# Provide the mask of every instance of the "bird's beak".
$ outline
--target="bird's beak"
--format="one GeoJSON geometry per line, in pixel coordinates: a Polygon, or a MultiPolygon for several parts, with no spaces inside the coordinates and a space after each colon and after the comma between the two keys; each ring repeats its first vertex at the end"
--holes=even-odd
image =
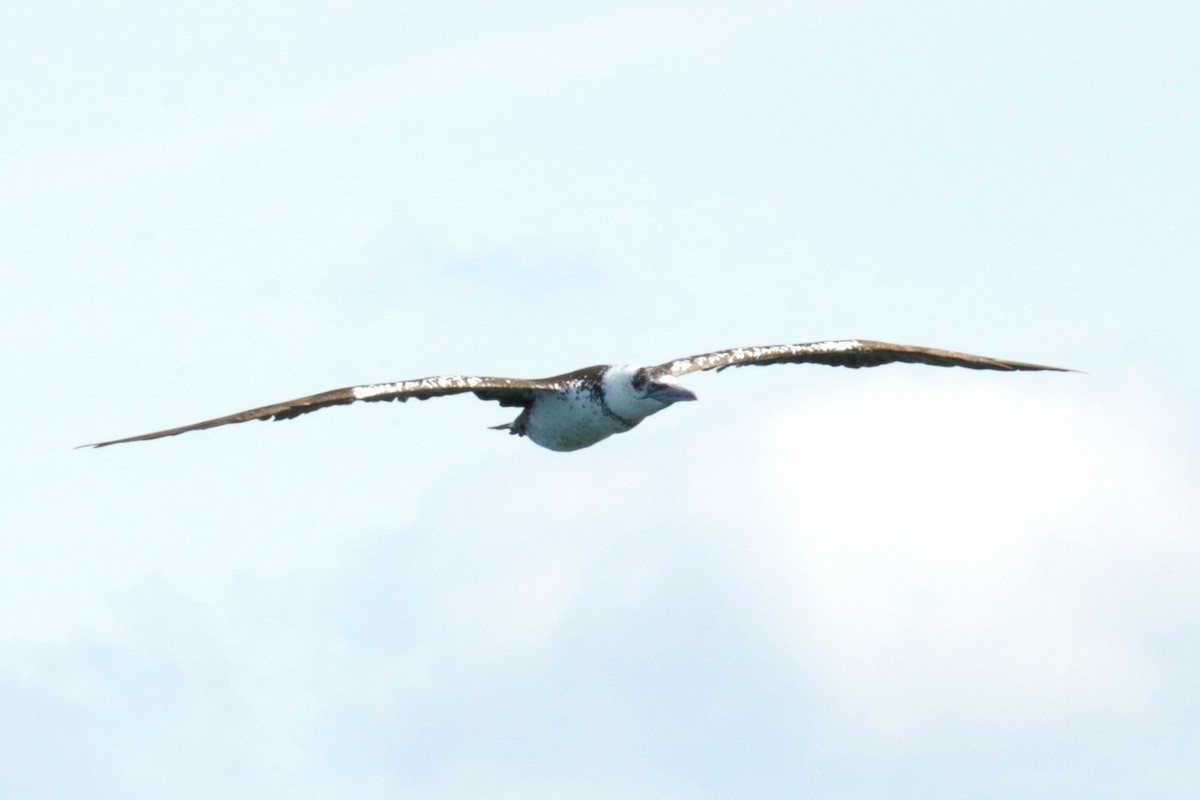
{"type": "Polygon", "coordinates": [[[651,390],[649,396],[654,400],[668,404],[683,401],[693,401],[698,399],[697,395],[690,390],[682,386],[676,385],[659,385],[651,390]]]}

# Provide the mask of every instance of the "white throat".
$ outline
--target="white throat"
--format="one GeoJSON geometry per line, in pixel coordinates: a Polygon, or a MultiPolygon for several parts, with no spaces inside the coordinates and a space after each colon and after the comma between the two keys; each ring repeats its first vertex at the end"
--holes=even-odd
{"type": "Polygon", "coordinates": [[[630,422],[636,422],[667,407],[666,404],[646,397],[644,392],[634,388],[634,379],[641,366],[609,366],[602,379],[602,383],[606,405],[616,415],[630,422]]]}

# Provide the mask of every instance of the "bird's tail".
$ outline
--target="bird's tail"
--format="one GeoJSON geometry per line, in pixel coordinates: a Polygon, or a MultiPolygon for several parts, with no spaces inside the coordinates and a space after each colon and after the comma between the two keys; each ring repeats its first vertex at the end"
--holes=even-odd
{"type": "Polygon", "coordinates": [[[488,427],[492,430],[507,430],[511,435],[526,436],[526,431],[524,421],[522,417],[519,417],[515,420],[504,424],[488,427]]]}

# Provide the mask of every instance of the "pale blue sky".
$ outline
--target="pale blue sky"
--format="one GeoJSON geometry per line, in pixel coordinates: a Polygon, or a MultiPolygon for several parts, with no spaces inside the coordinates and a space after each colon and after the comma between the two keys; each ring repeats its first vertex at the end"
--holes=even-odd
{"type": "Polygon", "coordinates": [[[5,8],[0,34],[0,260],[8,279],[0,304],[9,427],[0,522],[0,796],[27,798],[1024,798],[1191,797],[1200,781],[1200,523],[1198,433],[1200,102],[1200,14],[1193,3],[465,3],[62,3],[5,8]],[[559,455],[486,429],[515,413],[468,398],[338,409],[281,424],[246,425],[96,452],[69,449],[348,384],[457,372],[541,376],[597,362],[654,362],[715,348],[851,336],[923,344],[1079,368],[1088,375],[1006,375],[901,367],[860,372],[796,366],[689,377],[701,398],[589,450],[559,455]]]}

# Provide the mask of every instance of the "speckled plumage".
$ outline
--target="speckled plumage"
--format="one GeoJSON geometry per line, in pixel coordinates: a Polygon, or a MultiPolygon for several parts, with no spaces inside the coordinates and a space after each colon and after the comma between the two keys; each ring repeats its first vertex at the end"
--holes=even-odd
{"type": "Polygon", "coordinates": [[[245,421],[288,419],[326,407],[364,401],[402,401],[466,393],[523,410],[514,421],[494,427],[528,438],[546,448],[559,451],[582,449],[615,434],[630,430],[647,417],[677,402],[696,399],[694,394],[678,384],[677,377],[692,372],[747,366],[789,363],[813,363],[854,368],[871,367],[897,362],[998,371],[1072,371],[1060,368],[921,347],[862,340],[836,340],[802,344],[736,348],[691,356],[651,366],[594,366],[540,380],[473,376],[442,376],[348,387],[253,409],[197,423],[126,438],[83,446],[96,447],[161,438],[245,421]]]}
{"type": "Polygon", "coordinates": [[[626,418],[616,413],[607,402],[603,379],[610,368],[599,367],[592,373],[586,374],[566,383],[560,390],[537,394],[514,422],[496,428],[509,430],[513,434],[527,436],[535,443],[552,450],[569,451],[586,447],[614,434],[630,430],[640,422],[642,417],[626,418]]]}

